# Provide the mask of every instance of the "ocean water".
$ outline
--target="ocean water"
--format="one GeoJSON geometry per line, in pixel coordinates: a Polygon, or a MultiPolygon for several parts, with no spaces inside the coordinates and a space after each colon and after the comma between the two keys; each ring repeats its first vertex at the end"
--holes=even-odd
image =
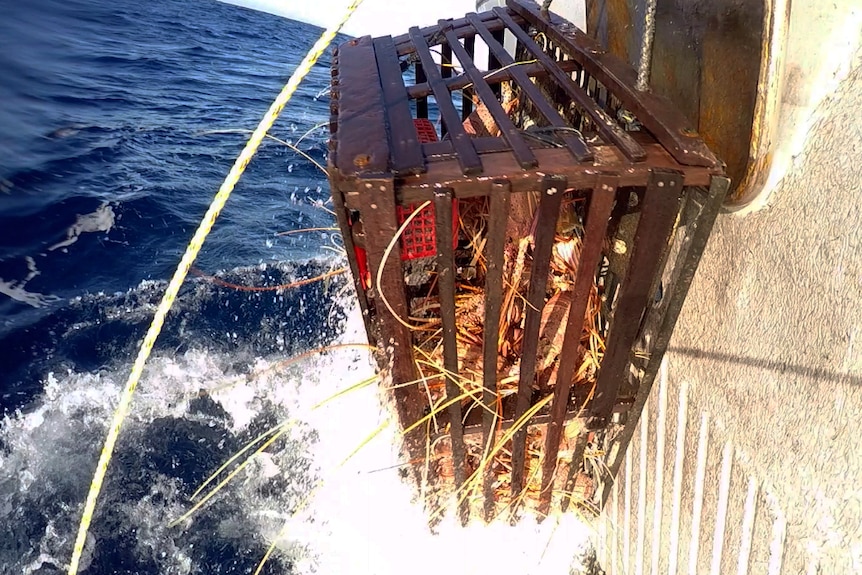
{"type": "MultiPolygon", "coordinates": [[[[64,573],[99,450],[137,349],[171,273],[219,184],[255,125],[321,30],[309,25],[209,0],[35,0],[3,3],[0,30],[0,358],[0,573],[64,573]]],[[[565,573],[586,537],[586,528],[573,518],[541,524],[457,527],[446,521],[431,535],[422,509],[397,471],[397,434],[373,384],[315,408],[336,393],[375,375],[349,282],[344,276],[288,290],[248,291],[224,286],[276,286],[344,266],[343,251],[336,233],[322,231],[284,236],[279,232],[334,226],[325,174],[285,146],[268,139],[254,159],[208,239],[155,348],[119,440],[87,542],[81,573],[95,574],[251,573],[271,544],[276,548],[264,573],[438,573],[565,573]],[[255,437],[280,423],[286,432],[191,518],[172,524],[194,505],[193,494],[212,472],[255,437]],[[353,344],[290,363],[287,358],[333,344],[353,344]]],[[[329,55],[312,70],[272,132],[325,164],[329,55]]]]}

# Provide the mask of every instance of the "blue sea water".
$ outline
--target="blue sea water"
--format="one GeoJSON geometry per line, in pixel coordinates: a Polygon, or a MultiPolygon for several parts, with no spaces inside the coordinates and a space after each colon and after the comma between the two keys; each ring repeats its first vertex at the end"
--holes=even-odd
{"type": "MultiPolygon", "coordinates": [[[[56,573],[65,569],[89,480],[116,398],[165,285],[211,199],[246,140],[272,100],[321,31],[312,26],[210,0],[33,0],[0,3],[0,364],[0,573],[56,573]]],[[[191,532],[168,528],[169,521],[184,509],[192,491],[224,458],[293,409],[283,379],[256,385],[241,407],[208,392],[218,386],[260,384],[257,372],[294,353],[331,342],[342,330],[345,311],[334,299],[346,282],[341,279],[281,292],[239,292],[194,276],[188,280],[167,323],[121,439],[88,543],[83,573],[247,573],[253,571],[279,518],[268,515],[275,508],[288,515],[315,481],[309,455],[315,432],[301,427],[274,445],[270,461],[280,472],[255,474],[231,497],[218,498],[191,532]]],[[[278,236],[283,231],[334,225],[325,174],[286,147],[269,139],[249,166],[196,262],[197,269],[235,284],[267,286],[315,275],[333,266],[338,243],[328,232],[278,236]]],[[[271,133],[293,143],[307,133],[299,147],[324,165],[327,140],[329,55],[316,65],[271,133]]],[[[278,552],[266,572],[289,573],[301,550],[278,552]]]]}
{"type": "MultiPolygon", "coordinates": [[[[0,294],[0,360],[4,364],[3,407],[15,406],[9,387],[22,384],[7,378],[33,357],[14,353],[13,347],[38,353],[46,316],[66,313],[73,298],[126,292],[146,280],[168,279],[216,189],[248,136],[226,130],[252,130],[320,30],[310,26],[210,0],[137,2],[130,0],[113,2],[37,0],[25,3],[5,3],[0,32],[0,189],[0,280],[13,297],[0,294]]],[[[268,139],[248,169],[195,264],[206,273],[318,256],[329,239],[320,233],[277,237],[280,231],[333,225],[333,219],[322,204],[329,198],[325,174],[286,147],[268,139]]],[[[326,55],[307,78],[272,134],[291,142],[328,118],[328,98],[318,96],[328,87],[328,59],[326,55]]],[[[327,132],[318,126],[300,143],[303,150],[324,164],[327,132]]]]}

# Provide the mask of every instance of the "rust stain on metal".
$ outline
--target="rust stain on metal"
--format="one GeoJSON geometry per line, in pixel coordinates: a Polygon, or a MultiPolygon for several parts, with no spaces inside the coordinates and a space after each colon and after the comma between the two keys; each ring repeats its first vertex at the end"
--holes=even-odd
{"type": "Polygon", "coordinates": [[[628,0],[586,0],[587,29],[591,36],[595,38],[613,54],[628,62],[633,62],[629,49],[631,38],[631,31],[632,26],[631,11],[628,0]],[[610,21],[613,25],[607,25],[610,21]]]}
{"type": "MultiPolygon", "coordinates": [[[[767,73],[771,61],[781,58],[781,38],[775,38],[772,29],[777,20],[779,30],[787,14],[772,14],[774,0],[676,0],[672,2],[660,2],[657,17],[651,81],[651,90],[669,99],[686,116],[709,147],[726,162],[728,174],[738,187],[732,194],[731,202],[744,203],[743,195],[758,187],[757,180],[769,164],[763,160],[770,147],[769,139],[761,136],[762,127],[769,133],[777,94],[776,80],[767,73]]],[[[632,24],[637,0],[590,0],[587,4],[591,34],[606,42],[610,51],[630,62],[638,55],[631,51],[639,46],[642,28],[632,24]]]]}
{"type": "Polygon", "coordinates": [[[369,155],[365,154],[361,154],[354,157],[353,163],[355,167],[362,169],[366,168],[369,164],[371,159],[369,155]]]}
{"type": "Polygon", "coordinates": [[[752,37],[749,16],[728,10],[708,23],[703,37],[699,127],[705,142],[720,155],[725,162],[728,176],[734,181],[742,181],[748,163],[759,68],[759,58],[751,56],[759,54],[760,39],[752,37]]]}
{"type": "Polygon", "coordinates": [[[630,54],[629,49],[631,38],[630,31],[632,27],[631,11],[627,0],[607,0],[607,18],[609,22],[613,22],[614,26],[608,28],[608,42],[607,47],[610,52],[618,55],[623,58],[626,62],[632,62],[636,54],[630,54]]]}

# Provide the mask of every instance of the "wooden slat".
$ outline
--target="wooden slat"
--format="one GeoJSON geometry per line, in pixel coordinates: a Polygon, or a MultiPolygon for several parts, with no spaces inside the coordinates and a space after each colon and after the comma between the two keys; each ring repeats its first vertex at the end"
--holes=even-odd
{"type": "MultiPolygon", "coordinates": [[[[478,33],[487,44],[492,55],[502,66],[510,66],[511,77],[533,103],[535,107],[551,126],[559,128],[566,128],[570,127],[557,111],[545,98],[536,85],[532,82],[524,69],[515,64],[515,60],[493,36],[476,14],[467,14],[467,19],[476,29],[478,33]]],[[[573,156],[579,161],[591,160],[594,156],[581,137],[572,133],[560,132],[559,136],[573,156]]]]}
{"type": "Polygon", "coordinates": [[[594,396],[590,406],[591,416],[590,427],[594,429],[606,426],[613,409],[623,379],[627,377],[633,348],[641,324],[642,316],[654,294],[655,279],[660,272],[662,256],[666,250],[680,210],[683,194],[683,176],[677,172],[654,170],[647,185],[641,207],[640,219],[631,249],[631,257],[625,280],[621,286],[607,339],[607,347],[598,374],[594,396]]]}
{"type": "MultiPolygon", "coordinates": [[[[514,418],[517,422],[527,411],[531,405],[532,387],[535,378],[540,324],[547,290],[550,260],[562,198],[567,187],[566,179],[556,178],[545,178],[541,190],[541,195],[538,208],[538,224],[535,228],[529,286],[525,314],[525,320],[522,344],[517,401],[514,418]]],[[[523,488],[525,468],[525,460],[527,425],[523,424],[513,435],[512,454],[511,489],[512,497],[517,497],[523,488]]]]}
{"type": "Polygon", "coordinates": [[[516,0],[508,0],[507,5],[519,16],[524,18],[580,62],[587,71],[609,89],[670,152],[683,165],[716,166],[719,162],[693,128],[691,124],[668,100],[650,92],[636,90],[636,71],[623,60],[603,49],[598,42],[554,13],[542,14],[535,3],[516,0]]]}
{"type": "Polygon", "coordinates": [[[416,99],[416,112],[417,118],[428,118],[428,104],[427,95],[431,93],[430,86],[427,85],[425,73],[421,63],[417,62],[415,64],[415,84],[423,86],[428,89],[421,94],[415,93],[414,86],[408,87],[408,96],[413,99],[416,99]]]}
{"type": "MultiPolygon", "coordinates": [[[[494,89],[499,89],[499,84],[513,79],[511,68],[488,71],[485,80],[494,89]]],[[[410,98],[418,99],[431,94],[431,89],[423,75],[420,80],[417,72],[416,84],[407,88],[410,98]]],[[[535,63],[517,65],[517,68],[522,69],[528,77],[548,77],[548,72],[544,67],[535,63]]],[[[446,80],[446,86],[451,91],[461,89],[472,83],[467,74],[459,74],[446,80]]],[[[560,68],[565,72],[569,73],[577,70],[581,67],[573,59],[558,63],[560,68]]],[[[421,64],[416,63],[417,71],[421,68],[421,64]]]]}
{"type": "Polygon", "coordinates": [[[370,35],[341,44],[338,50],[338,82],[337,87],[338,111],[336,165],[343,175],[353,175],[365,173],[384,173],[388,170],[389,154],[382,91],[376,64],[372,40],[370,35]]]}
{"type": "MultiPolygon", "coordinates": [[[[408,308],[401,264],[401,252],[399,242],[395,242],[381,276],[380,289],[378,291],[377,278],[386,249],[398,230],[394,197],[394,180],[390,178],[361,178],[365,204],[361,215],[365,236],[365,244],[372,281],[370,295],[373,299],[376,330],[383,337],[377,343],[380,355],[391,357],[391,377],[394,382],[401,383],[417,380],[412,350],[412,336],[408,328],[395,317],[384,304],[380,292],[384,293],[393,312],[403,319],[408,317],[408,308]]],[[[403,429],[423,417],[427,403],[418,386],[398,386],[394,391],[399,419],[403,429]]],[[[404,438],[405,444],[411,458],[424,457],[424,430],[418,429],[404,438]]]]}
{"type": "Polygon", "coordinates": [[[433,93],[443,121],[448,130],[457,154],[462,173],[466,175],[481,173],[482,169],[482,163],[462,125],[458,114],[451,100],[451,95],[432,57],[428,46],[417,27],[412,27],[410,32],[433,93]]]}
{"type": "Polygon", "coordinates": [[[376,346],[373,336],[374,331],[371,325],[366,287],[364,280],[360,273],[357,260],[353,235],[348,211],[345,205],[343,194],[336,185],[331,184],[331,195],[333,202],[333,208],[340,228],[345,251],[349,254],[348,261],[365,327],[371,344],[376,346]]]}
{"type": "MultiPolygon", "coordinates": [[[[502,67],[501,63],[496,57],[493,52],[489,50],[487,70],[492,71],[497,70],[502,67]]],[[[490,72],[486,76],[486,80],[492,87],[492,89],[497,97],[501,99],[502,93],[502,88],[501,84],[493,82],[490,78],[494,73],[490,72]]],[[[490,32],[490,33],[495,42],[502,45],[504,41],[504,30],[498,30],[500,31],[490,32]]],[[[469,22],[476,28],[474,20],[469,22]]],[[[487,31],[487,27],[483,25],[482,28],[487,31]]]]}
{"type": "MultiPolygon", "coordinates": [[[[571,155],[567,150],[560,148],[533,149],[541,165],[541,170],[520,173],[517,177],[511,179],[513,193],[537,190],[546,172],[567,176],[571,189],[593,189],[599,173],[617,173],[621,177],[620,186],[645,186],[652,168],[678,170],[685,174],[685,185],[707,186],[713,174],[720,173],[721,169],[700,167],[685,167],[676,162],[660,144],[644,145],[648,161],[631,165],[614,146],[596,146],[594,164],[579,164],[572,161],[571,155]]],[[[482,155],[483,173],[481,178],[464,176],[457,161],[453,159],[429,163],[428,173],[422,175],[406,178],[402,181],[399,190],[399,202],[410,203],[429,199],[435,186],[451,187],[458,198],[474,197],[488,195],[493,179],[510,177],[520,171],[508,152],[489,152],[482,155]]],[[[348,193],[347,200],[350,206],[351,198],[348,193]]]]}
{"type": "MultiPolygon", "coordinates": [[[[408,33],[393,37],[399,57],[415,52],[415,48],[412,36],[408,33]]],[[[461,18],[452,20],[452,26],[459,38],[468,36],[474,34],[472,26],[467,22],[465,18],[461,18]]],[[[439,25],[433,25],[432,26],[421,28],[418,32],[428,41],[440,36],[440,32],[439,25]]],[[[496,17],[490,12],[483,12],[482,17],[487,20],[496,20],[496,17]]],[[[503,24],[498,22],[496,25],[491,23],[491,28],[499,30],[503,28],[503,24]]],[[[520,16],[516,16],[520,21],[520,16]]]]}
{"type": "MultiPolygon", "coordinates": [[[[440,301],[444,363],[447,400],[460,396],[458,355],[456,329],[455,272],[453,242],[453,224],[452,209],[453,195],[451,190],[440,189],[435,191],[434,207],[435,211],[437,256],[437,275],[440,301]]],[[[456,488],[460,490],[465,480],[465,447],[463,437],[463,430],[461,402],[457,401],[448,407],[453,466],[456,488]]],[[[462,506],[461,513],[462,519],[466,519],[466,506],[462,506]]]]}
{"type": "MultiPolygon", "coordinates": [[[[446,42],[440,45],[441,62],[440,73],[445,85],[446,80],[452,77],[454,69],[453,66],[452,49],[446,42]]],[[[441,135],[444,139],[448,132],[448,126],[444,121],[441,126],[441,135]]],[[[450,95],[446,102],[451,102],[451,95],[450,95]]],[[[440,105],[438,101],[438,109],[440,105]]]]}
{"type": "MultiPolygon", "coordinates": [[[[462,92],[462,118],[465,119],[470,115],[473,109],[473,90],[469,88],[465,88],[462,92]]],[[[464,50],[465,50],[470,61],[474,61],[475,47],[475,36],[468,36],[463,39],[464,50]]]]}
{"type": "MultiPolygon", "coordinates": [[[[712,176],[724,174],[720,167],[683,166],[676,162],[660,144],[642,141],[649,158],[644,163],[632,164],[624,158],[617,148],[603,144],[593,147],[595,158],[592,165],[572,162],[571,154],[563,148],[533,148],[543,169],[519,173],[518,177],[512,178],[519,170],[510,153],[503,151],[506,143],[498,138],[476,138],[474,144],[482,154],[484,174],[480,177],[463,175],[451,147],[451,142],[441,142],[442,147],[432,144],[422,144],[429,162],[427,174],[409,176],[400,180],[396,198],[401,205],[433,199],[433,189],[437,187],[453,188],[457,199],[487,196],[495,179],[510,179],[513,193],[536,191],[547,173],[559,174],[568,178],[570,189],[593,189],[599,173],[614,173],[620,176],[620,186],[646,186],[651,169],[676,170],[684,174],[685,186],[708,186],[712,176]]],[[[365,205],[360,192],[361,187],[356,179],[341,177],[336,168],[331,165],[330,176],[344,192],[346,205],[353,209],[361,209],[365,205]]]]}
{"type": "Polygon", "coordinates": [[[642,147],[627,133],[579,87],[573,82],[569,75],[560,70],[555,61],[542,50],[533,40],[512,18],[504,8],[496,7],[494,11],[516,37],[548,71],[557,83],[577,104],[592,121],[603,138],[619,147],[630,160],[637,162],[644,160],[646,155],[642,147]]]}
{"type": "MultiPolygon", "coordinates": [[[[377,284],[378,271],[381,267],[386,250],[398,229],[394,197],[394,181],[388,179],[364,179],[367,206],[375,207],[364,210],[361,215],[372,285],[371,292],[375,302],[375,312],[384,329],[380,332],[394,338],[392,342],[395,364],[393,368],[393,377],[397,377],[396,381],[412,381],[413,370],[412,351],[412,337],[407,327],[397,320],[383,303],[379,291],[383,292],[393,312],[403,319],[409,315],[401,267],[401,253],[399,241],[394,243],[381,276],[380,291],[377,284]]],[[[379,343],[385,346],[389,345],[389,341],[379,343]]]]}
{"type": "Polygon", "coordinates": [[[501,136],[507,141],[516,160],[522,168],[529,169],[537,166],[537,160],[518,129],[513,123],[487,83],[473,61],[458,41],[451,29],[446,28],[442,20],[440,24],[449,45],[473,83],[473,87],[500,130],[501,136]]]}
{"type": "MultiPolygon", "coordinates": [[[[576,482],[584,456],[590,433],[587,429],[582,429],[578,434],[576,438],[571,462],[564,489],[569,494],[573,494],[576,486],[576,482]]],[[[561,511],[566,512],[572,500],[571,495],[564,497],[561,502],[561,511]]]]}
{"type": "MultiPolygon", "coordinates": [[[[485,308],[483,338],[483,400],[484,410],[482,424],[482,437],[483,453],[487,453],[493,448],[497,407],[497,372],[499,336],[503,294],[503,275],[505,267],[504,251],[506,242],[506,233],[510,204],[510,183],[504,180],[492,184],[490,199],[486,253],[485,308]]],[[[491,521],[494,508],[494,496],[493,492],[494,474],[487,468],[483,480],[484,511],[486,520],[491,521]]]]}
{"type": "Polygon", "coordinates": [[[560,353],[551,411],[551,421],[547,427],[539,512],[546,515],[549,510],[565,416],[568,410],[569,397],[577,365],[581,363],[582,355],[579,351],[585,317],[590,295],[593,288],[610,215],[613,208],[619,177],[599,176],[597,186],[590,195],[584,240],[582,244],[563,343],[560,353]]]}
{"type": "Polygon", "coordinates": [[[425,163],[423,153],[413,121],[406,90],[394,45],[389,35],[373,39],[374,50],[382,88],[384,109],[388,120],[389,145],[391,158],[390,165],[391,171],[397,175],[415,174],[425,172],[425,163]]]}

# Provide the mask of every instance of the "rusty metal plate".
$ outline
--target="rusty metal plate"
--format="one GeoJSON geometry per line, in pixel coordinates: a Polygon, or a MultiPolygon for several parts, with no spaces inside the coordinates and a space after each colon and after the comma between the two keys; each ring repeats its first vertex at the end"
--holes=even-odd
{"type": "MultiPolygon", "coordinates": [[[[757,179],[769,171],[772,132],[768,128],[775,113],[779,91],[774,62],[781,57],[783,39],[776,36],[776,30],[784,30],[789,13],[775,13],[773,0],[675,0],[658,2],[650,84],[652,92],[667,98],[688,119],[712,151],[725,162],[727,174],[735,186],[728,198],[728,205],[744,205],[759,188],[757,179]]],[[[587,0],[587,25],[589,33],[605,49],[631,64],[638,60],[643,29],[644,0],[587,0]]]]}

